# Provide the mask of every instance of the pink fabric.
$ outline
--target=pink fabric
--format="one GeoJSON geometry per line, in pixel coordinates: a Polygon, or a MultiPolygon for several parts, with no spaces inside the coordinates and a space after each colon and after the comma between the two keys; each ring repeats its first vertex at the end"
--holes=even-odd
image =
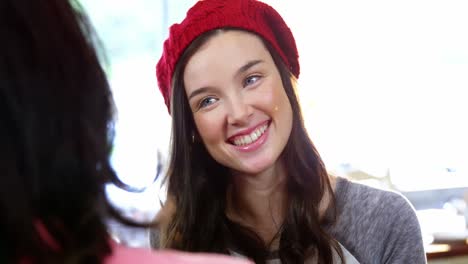
{"type": "Polygon", "coordinates": [[[180,264],[184,263],[191,264],[246,264],[253,263],[243,259],[221,255],[209,254],[196,254],[184,253],[171,250],[162,250],[154,251],[150,249],[132,248],[127,247],[113,243],[113,254],[107,258],[104,263],[107,264],[148,264],[180,264]]]}
{"type": "MultiPolygon", "coordinates": [[[[243,259],[228,256],[211,254],[194,254],[179,252],[171,250],[161,250],[155,251],[150,249],[136,248],[131,248],[121,245],[110,239],[110,243],[113,251],[111,256],[107,257],[104,261],[105,264],[180,264],[184,263],[191,264],[250,264],[253,263],[243,259]]],[[[45,243],[55,250],[60,250],[60,247],[47,230],[41,221],[36,221],[35,225],[41,237],[44,239],[45,243]]],[[[33,263],[29,257],[24,257],[18,262],[21,264],[31,264],[33,263]]]]}

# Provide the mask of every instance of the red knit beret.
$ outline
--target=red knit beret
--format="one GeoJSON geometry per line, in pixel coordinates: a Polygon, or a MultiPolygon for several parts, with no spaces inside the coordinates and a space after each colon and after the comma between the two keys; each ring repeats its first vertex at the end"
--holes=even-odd
{"type": "Polygon", "coordinates": [[[170,27],[168,39],[164,43],[162,56],[156,66],[156,72],[159,88],[164,98],[166,105],[170,113],[170,107],[171,85],[175,67],[182,54],[192,41],[205,32],[225,27],[242,29],[256,33],[268,41],[280,56],[295,76],[299,77],[300,69],[298,58],[298,53],[295,41],[291,31],[277,11],[270,6],[262,2],[254,0],[201,0],[188,10],[186,17],[180,24],[175,24],[170,27]]]}

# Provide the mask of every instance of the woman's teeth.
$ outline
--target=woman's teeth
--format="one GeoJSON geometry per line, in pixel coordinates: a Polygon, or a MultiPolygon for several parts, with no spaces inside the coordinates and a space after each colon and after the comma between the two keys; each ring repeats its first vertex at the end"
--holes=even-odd
{"type": "Polygon", "coordinates": [[[259,137],[264,134],[268,126],[268,124],[262,125],[264,126],[259,127],[252,132],[250,134],[241,136],[234,138],[233,143],[237,146],[242,146],[250,144],[258,140],[259,137]]]}

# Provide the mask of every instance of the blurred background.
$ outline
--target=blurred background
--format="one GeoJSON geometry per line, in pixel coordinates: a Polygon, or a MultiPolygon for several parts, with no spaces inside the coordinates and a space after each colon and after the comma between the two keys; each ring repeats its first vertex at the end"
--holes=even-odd
{"type": "MultiPolygon", "coordinates": [[[[330,172],[379,188],[389,189],[403,193],[417,210],[431,257],[431,263],[468,263],[462,254],[448,254],[459,249],[468,254],[467,244],[468,192],[468,46],[468,2],[463,0],[326,1],[272,0],[267,2],[277,9],[291,28],[296,38],[300,56],[301,74],[299,81],[299,92],[307,127],[330,172]]],[[[146,188],[142,193],[129,193],[110,185],[108,191],[109,198],[128,215],[138,220],[150,220],[159,209],[165,194],[159,180],[154,181],[158,164],[164,167],[168,146],[171,121],[156,84],[155,67],[170,25],[181,20],[195,0],[81,0],[101,38],[108,61],[107,69],[118,111],[112,162],[120,178],[134,188],[146,188]]],[[[116,238],[132,246],[139,247],[148,246],[147,233],[126,228],[110,223],[116,238]]]]}

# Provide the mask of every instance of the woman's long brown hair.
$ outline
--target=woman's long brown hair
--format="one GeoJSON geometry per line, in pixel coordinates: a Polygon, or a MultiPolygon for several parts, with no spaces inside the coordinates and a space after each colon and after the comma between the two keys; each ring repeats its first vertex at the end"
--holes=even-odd
{"type": "MultiPolygon", "coordinates": [[[[172,95],[171,110],[173,121],[171,144],[171,154],[167,178],[169,198],[176,208],[169,220],[162,230],[160,243],[163,247],[195,252],[209,252],[228,253],[235,250],[259,263],[265,263],[270,247],[252,230],[228,219],[225,214],[226,204],[226,194],[230,179],[229,169],[218,163],[212,158],[198,138],[196,128],[186,95],[183,80],[183,74],[186,63],[195,52],[213,35],[227,29],[208,32],[196,39],[183,54],[175,70],[172,95]]],[[[293,111],[293,124],[291,134],[281,157],[284,161],[287,173],[288,211],[277,235],[280,241],[278,253],[282,263],[304,263],[305,259],[314,255],[320,263],[333,263],[333,249],[342,257],[339,244],[324,231],[323,224],[335,222],[335,212],[334,197],[330,181],[324,164],[306,132],[299,103],[294,87],[295,79],[275,51],[268,43],[264,42],[271,54],[280,73],[282,82],[293,111]],[[319,215],[319,205],[326,193],[331,194],[327,217],[322,219],[319,215]]]]}

